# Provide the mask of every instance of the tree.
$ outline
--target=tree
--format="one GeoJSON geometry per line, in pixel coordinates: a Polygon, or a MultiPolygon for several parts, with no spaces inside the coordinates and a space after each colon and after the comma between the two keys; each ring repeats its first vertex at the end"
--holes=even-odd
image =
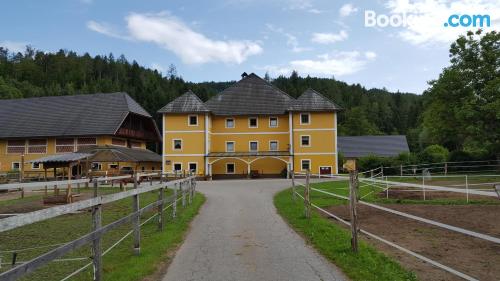
{"type": "Polygon", "coordinates": [[[484,34],[480,30],[474,33],[469,31],[466,36],[460,36],[450,47],[450,58],[451,65],[443,70],[438,79],[430,83],[430,88],[424,93],[426,109],[424,113],[423,129],[427,138],[426,142],[442,144],[450,150],[485,150],[495,153],[500,152],[500,34],[495,31],[484,34]]]}

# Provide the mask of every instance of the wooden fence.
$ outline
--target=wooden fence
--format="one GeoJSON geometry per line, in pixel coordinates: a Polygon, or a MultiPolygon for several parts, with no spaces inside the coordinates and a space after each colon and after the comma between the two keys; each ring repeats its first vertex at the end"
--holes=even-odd
{"type": "Polygon", "coordinates": [[[0,280],[16,280],[21,277],[76,249],[92,243],[92,261],[94,276],[93,280],[103,280],[102,273],[102,251],[101,240],[104,234],[126,223],[132,223],[134,254],[140,254],[140,215],[157,207],[158,211],[158,228],[162,232],[165,222],[164,215],[165,205],[171,204],[172,208],[172,216],[176,218],[177,202],[181,199],[183,207],[191,203],[194,195],[196,183],[195,177],[191,176],[167,182],[161,177],[159,183],[145,186],[139,188],[138,181],[139,175],[133,176],[134,188],[130,190],[107,195],[98,195],[99,182],[113,180],[115,178],[107,177],[92,179],[94,194],[93,198],[77,202],[36,211],[7,218],[0,220],[0,232],[6,231],[27,225],[88,208],[92,208],[92,231],[78,238],[8,270],[0,274],[0,280]],[[109,224],[102,226],[102,205],[130,197],[132,201],[133,212],[109,224]],[[139,207],[139,195],[148,192],[158,190],[158,200],[142,208],[139,207]],[[165,198],[165,190],[169,187],[174,189],[174,195],[165,198]]]}

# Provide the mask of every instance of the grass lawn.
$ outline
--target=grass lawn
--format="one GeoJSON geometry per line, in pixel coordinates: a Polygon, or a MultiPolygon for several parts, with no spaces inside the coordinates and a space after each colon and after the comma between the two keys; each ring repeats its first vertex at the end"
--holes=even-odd
{"type": "MultiPolygon", "coordinates": [[[[197,193],[192,204],[183,209],[179,202],[176,219],[171,218],[171,207],[165,211],[166,222],[164,231],[160,232],[157,228],[157,220],[153,219],[141,227],[141,254],[137,256],[133,255],[132,246],[132,237],[130,236],[103,257],[104,280],[140,280],[156,271],[160,263],[168,260],[170,255],[182,241],[191,220],[195,217],[205,200],[203,194],[197,193]]],[[[62,216],[5,232],[0,234],[0,254],[3,258],[2,263],[11,261],[12,254],[9,250],[29,248],[66,242],[78,238],[91,230],[91,214],[87,211],[62,216]]],[[[54,261],[22,279],[23,280],[60,280],[72,272],[91,261],[90,244],[74,251],[63,258],[86,257],[83,261],[54,261]]],[[[103,225],[110,223],[128,214],[132,211],[131,197],[103,206],[103,225]]],[[[131,225],[125,224],[106,234],[103,238],[103,250],[107,249],[131,229],[131,225]]],[[[47,247],[34,250],[18,251],[18,262],[26,261],[54,247],[47,247]]],[[[142,207],[158,199],[158,191],[145,193],[140,195],[140,203],[142,207]]],[[[70,280],[92,280],[92,267],[88,268],[70,280]]],[[[142,216],[141,222],[153,215],[157,211],[151,211],[142,216]]],[[[1,271],[11,268],[3,263],[1,271]]],[[[102,190],[102,193],[115,192],[110,190],[102,190]]],[[[173,191],[169,189],[166,193],[167,197],[173,191]]]]}
{"type": "MultiPolygon", "coordinates": [[[[404,269],[397,262],[378,251],[363,241],[360,241],[359,248],[359,253],[355,254],[350,251],[350,231],[335,224],[329,221],[315,212],[313,212],[310,220],[306,219],[304,215],[304,207],[299,198],[296,202],[292,200],[291,190],[287,189],[277,194],[274,198],[274,202],[279,214],[300,234],[321,253],[340,268],[347,276],[353,280],[416,280],[416,276],[411,272],[404,269]]],[[[311,197],[314,203],[320,205],[326,204],[331,205],[332,199],[328,202],[324,199],[311,197]]]]}

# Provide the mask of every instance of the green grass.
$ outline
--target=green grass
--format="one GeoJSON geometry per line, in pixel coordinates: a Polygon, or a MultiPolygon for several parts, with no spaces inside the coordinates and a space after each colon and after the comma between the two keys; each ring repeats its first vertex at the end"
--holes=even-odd
{"type": "MultiPolygon", "coordinates": [[[[179,205],[176,219],[171,218],[171,207],[165,211],[166,222],[164,231],[160,232],[157,228],[157,220],[153,219],[141,227],[141,252],[139,256],[133,255],[131,235],[103,257],[104,280],[142,280],[145,276],[154,273],[159,263],[168,259],[168,253],[175,249],[182,241],[190,222],[194,218],[205,199],[203,195],[197,193],[193,199],[193,203],[184,209],[179,205]]],[[[33,224],[6,232],[0,233],[0,256],[3,256],[3,262],[10,262],[12,254],[4,251],[65,242],[73,240],[91,231],[91,214],[87,210],[79,213],[66,215],[33,224]]],[[[58,262],[54,261],[26,276],[23,280],[59,280],[92,260],[88,259],[83,261],[70,261],[58,262]]],[[[132,212],[131,197],[103,206],[103,226],[132,212]]],[[[103,250],[107,249],[131,229],[131,224],[125,224],[106,234],[103,238],[103,250]]],[[[25,261],[44,253],[53,247],[19,252],[17,261],[25,261]]],[[[81,257],[91,257],[90,245],[79,248],[62,258],[81,257]]],[[[158,199],[158,192],[148,192],[140,195],[140,206],[144,206],[158,199]]],[[[91,266],[70,280],[91,280],[91,266]]],[[[141,222],[153,215],[157,211],[150,211],[142,216],[141,222]]],[[[101,193],[116,192],[112,189],[103,189],[101,193]]],[[[1,271],[8,270],[9,266],[3,265],[1,271]]],[[[173,192],[168,189],[165,195],[169,195],[173,192]]]]}
{"type": "MultiPolygon", "coordinates": [[[[300,200],[293,201],[290,188],[277,194],[274,198],[274,202],[278,212],[289,224],[293,228],[315,247],[318,251],[335,264],[352,280],[417,280],[416,276],[411,272],[404,269],[395,261],[391,258],[378,251],[363,241],[359,242],[359,252],[356,254],[351,251],[350,246],[350,231],[335,224],[329,221],[325,218],[314,212],[309,220],[304,217],[304,207],[300,200]]],[[[314,204],[331,204],[320,198],[315,198],[314,204]]]]}

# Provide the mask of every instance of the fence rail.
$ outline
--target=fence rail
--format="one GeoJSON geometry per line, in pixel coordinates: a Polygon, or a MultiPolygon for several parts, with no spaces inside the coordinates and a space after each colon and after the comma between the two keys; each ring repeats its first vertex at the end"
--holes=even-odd
{"type": "MultiPolygon", "coordinates": [[[[480,239],[500,245],[500,238],[435,221],[410,214],[363,201],[357,196],[358,182],[368,182],[373,185],[382,184],[404,184],[408,186],[408,183],[398,183],[362,178],[358,179],[356,172],[350,172],[355,175],[349,177],[341,176],[331,176],[335,178],[349,181],[349,191],[350,196],[344,196],[316,188],[311,187],[309,181],[311,174],[305,173],[305,182],[301,182],[296,179],[295,174],[292,174],[292,197],[294,201],[298,196],[304,201],[305,211],[305,216],[309,218],[308,209],[312,207],[323,213],[324,213],[347,225],[351,226],[352,232],[352,243],[353,251],[357,251],[357,233],[361,232],[381,242],[391,246],[444,270],[450,273],[467,280],[478,280],[473,277],[419,254],[405,248],[393,242],[384,239],[379,236],[362,229],[357,226],[357,214],[356,207],[357,203],[379,210],[427,224],[480,239]],[[326,210],[312,203],[310,199],[311,190],[317,192],[340,199],[348,201],[351,209],[351,222],[348,222],[326,210]],[[297,190],[297,186],[304,186],[304,197],[297,190]]],[[[436,191],[441,191],[462,192],[464,191],[451,188],[431,186],[436,191]]],[[[495,193],[483,192],[478,191],[477,195],[497,196],[495,193]]],[[[417,185],[409,184],[412,187],[420,187],[417,185]]]]}
{"type": "MultiPolygon", "coordinates": [[[[134,180],[134,189],[117,193],[105,195],[98,195],[99,182],[119,179],[123,177],[98,178],[92,181],[94,185],[94,197],[89,199],[19,215],[0,220],[0,232],[2,232],[84,209],[92,208],[92,231],[76,239],[58,246],[48,252],[16,266],[0,274],[0,280],[15,280],[80,247],[92,243],[92,264],[94,268],[94,280],[102,280],[102,254],[101,239],[104,234],[123,224],[132,222],[132,230],[126,236],[133,234],[134,251],[137,255],[140,251],[140,215],[157,207],[158,225],[159,231],[164,229],[164,212],[167,208],[172,207],[172,217],[176,216],[178,200],[182,201],[183,207],[191,203],[194,195],[196,183],[194,175],[188,177],[167,182],[162,181],[158,184],[139,188],[137,179],[142,175],[135,175],[134,180]],[[102,205],[130,197],[132,198],[133,212],[109,224],[102,226],[102,205]],[[158,199],[144,207],[139,208],[139,195],[148,192],[159,190],[158,199]],[[164,192],[170,186],[174,191],[174,195],[164,198],[164,192]],[[178,188],[180,192],[178,199],[178,188]]],[[[116,246],[114,245],[104,253],[116,246]]],[[[124,240],[122,237],[118,243],[124,240]]]]}

